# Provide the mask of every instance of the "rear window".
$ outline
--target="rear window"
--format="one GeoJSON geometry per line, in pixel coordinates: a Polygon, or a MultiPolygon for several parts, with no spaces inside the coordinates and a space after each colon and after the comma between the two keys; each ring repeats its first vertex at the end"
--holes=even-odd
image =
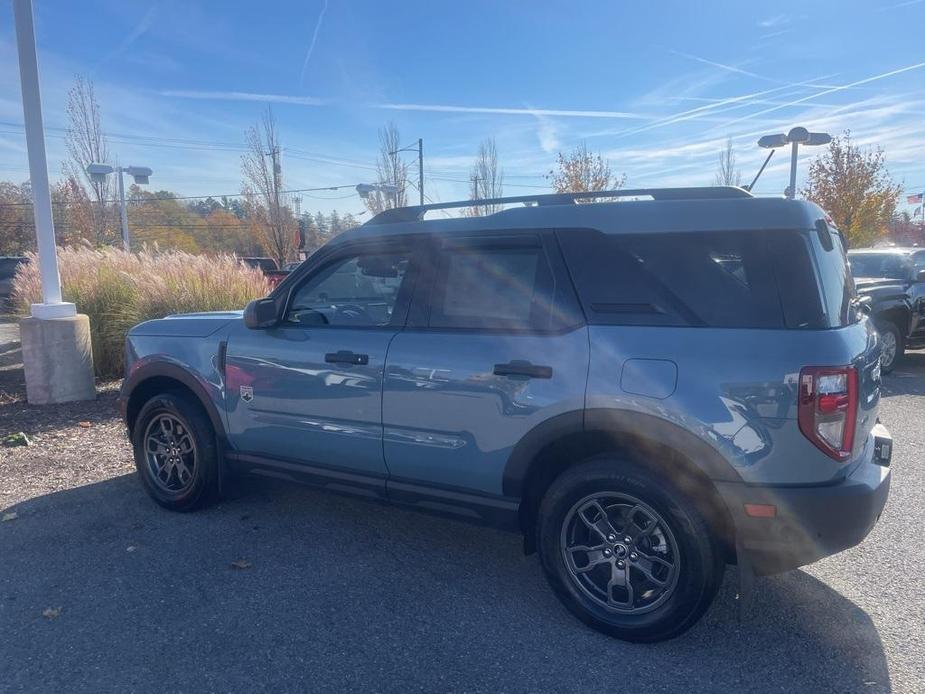
{"type": "Polygon", "coordinates": [[[751,232],[669,233],[614,235],[588,230],[572,230],[559,233],[561,245],[587,315],[593,323],[631,325],[690,326],[733,328],[781,328],[784,322],[773,271],[768,262],[764,234],[751,232]]]}
{"type": "MultiPolygon", "coordinates": [[[[839,235],[839,242],[834,244],[825,244],[821,233],[810,233],[809,237],[812,243],[821,285],[825,314],[824,327],[839,327],[855,322],[854,309],[855,288],[843,244],[839,235]]],[[[832,234],[838,233],[830,228],[832,234]]]]}
{"type": "Polygon", "coordinates": [[[736,328],[765,328],[818,329],[848,324],[854,289],[841,243],[821,239],[817,231],[736,231],[634,234],[606,234],[592,230],[567,230],[557,234],[588,320],[596,324],[736,328]]]}
{"type": "Polygon", "coordinates": [[[903,280],[908,277],[911,265],[909,256],[905,254],[877,253],[850,253],[848,258],[853,276],[861,278],[885,278],[903,280]]]}

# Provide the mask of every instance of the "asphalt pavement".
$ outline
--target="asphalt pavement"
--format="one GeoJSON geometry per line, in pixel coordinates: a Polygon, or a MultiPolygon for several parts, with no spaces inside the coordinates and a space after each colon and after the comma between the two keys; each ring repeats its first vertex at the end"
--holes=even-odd
{"type": "Polygon", "coordinates": [[[523,555],[518,536],[377,504],[268,481],[240,483],[218,507],[195,514],[169,513],[150,502],[131,473],[23,500],[15,505],[16,520],[0,523],[0,691],[174,692],[229,691],[417,691],[860,692],[925,691],[925,353],[919,352],[886,381],[881,417],[895,437],[893,493],[879,524],[862,545],[797,571],[758,580],[750,605],[736,603],[736,570],[730,569],[713,607],[694,629],[673,641],[652,645],[630,645],[593,632],[569,615],[547,588],[536,557],[523,555]]]}

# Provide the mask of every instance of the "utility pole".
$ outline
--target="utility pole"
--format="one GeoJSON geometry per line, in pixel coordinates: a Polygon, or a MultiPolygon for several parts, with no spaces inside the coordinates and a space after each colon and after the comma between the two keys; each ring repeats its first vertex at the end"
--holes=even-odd
{"type": "Polygon", "coordinates": [[[424,187],[424,178],[423,155],[423,141],[421,137],[418,141],[419,187],[419,198],[421,207],[425,204],[424,187]]]}
{"type": "Polygon", "coordinates": [[[124,251],[130,252],[130,240],[125,197],[123,169],[120,165],[117,169],[118,176],[120,204],[120,218],[124,251]]]}

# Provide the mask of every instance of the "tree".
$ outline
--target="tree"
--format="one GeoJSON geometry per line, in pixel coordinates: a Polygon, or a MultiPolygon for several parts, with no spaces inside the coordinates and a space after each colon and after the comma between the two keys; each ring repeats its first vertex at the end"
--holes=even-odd
{"type": "Polygon", "coordinates": [[[851,142],[850,131],[846,130],[843,135],[834,137],[824,153],[810,164],[807,183],[801,194],[815,202],[828,212],[837,227],[847,238],[852,247],[867,246],[886,232],[895,212],[901,191],[901,186],[893,182],[886,167],[884,154],[881,148],[863,150],[851,142]]]}
{"type": "Polygon", "coordinates": [[[587,150],[587,144],[581,143],[572,152],[566,155],[560,152],[557,157],[557,170],[549,172],[548,178],[552,178],[552,186],[555,192],[561,193],[568,192],[590,192],[616,189],[622,187],[625,182],[625,175],[616,176],[612,173],[608,164],[599,153],[593,154],[587,150]]]}
{"type": "MultiPolygon", "coordinates": [[[[487,138],[480,143],[478,154],[470,174],[470,200],[480,199],[499,198],[503,196],[503,170],[499,167],[496,147],[494,138],[487,138]]],[[[494,204],[469,207],[466,213],[471,216],[476,216],[492,214],[502,209],[502,205],[494,204]]]]}
{"type": "Polygon", "coordinates": [[[53,185],[51,192],[55,233],[58,245],[67,246],[82,244],[98,245],[98,238],[95,227],[95,206],[88,196],[86,188],[73,175],[53,185]]]}
{"type": "Polygon", "coordinates": [[[385,127],[379,130],[379,153],[376,164],[377,176],[377,184],[393,186],[399,191],[395,194],[384,194],[377,191],[369,194],[365,201],[370,212],[375,214],[387,209],[406,206],[407,202],[406,192],[408,167],[403,161],[398,151],[401,147],[400,132],[394,123],[389,122],[385,127]]]}
{"type": "Polygon", "coordinates": [[[248,150],[241,158],[242,172],[244,179],[242,192],[247,200],[248,215],[252,222],[252,229],[267,254],[275,259],[281,267],[294,258],[298,248],[298,225],[290,210],[281,203],[282,169],[280,162],[281,145],[272,111],[268,106],[260,121],[246,130],[245,137],[248,150]]]}
{"type": "Polygon", "coordinates": [[[63,174],[85,191],[77,198],[86,198],[90,210],[81,216],[92,221],[92,236],[97,245],[116,243],[120,237],[117,207],[113,204],[114,194],[113,176],[107,176],[103,182],[93,181],[85,169],[91,162],[110,163],[110,155],[107,141],[102,128],[101,112],[92,81],[78,75],[73,86],[68,93],[66,107],[68,122],[65,138],[69,159],[63,165],[63,174]]]}
{"type": "Polygon", "coordinates": [[[733,148],[731,136],[727,141],[724,150],[720,153],[717,170],[714,179],[714,184],[720,186],[741,186],[742,180],[741,172],[736,165],[736,157],[733,148]]]}

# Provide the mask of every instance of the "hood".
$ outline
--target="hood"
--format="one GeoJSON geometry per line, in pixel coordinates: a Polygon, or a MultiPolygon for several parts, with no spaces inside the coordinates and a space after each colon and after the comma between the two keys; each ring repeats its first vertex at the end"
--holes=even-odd
{"type": "Polygon", "coordinates": [[[860,291],[881,287],[893,286],[898,287],[904,287],[906,283],[903,280],[891,278],[856,277],[855,282],[856,288],[860,291]]]}
{"type": "Polygon", "coordinates": [[[243,316],[243,311],[217,311],[209,312],[178,314],[170,315],[164,318],[146,321],[135,326],[129,331],[129,335],[149,335],[187,337],[207,337],[234,320],[241,320],[243,316]]]}

